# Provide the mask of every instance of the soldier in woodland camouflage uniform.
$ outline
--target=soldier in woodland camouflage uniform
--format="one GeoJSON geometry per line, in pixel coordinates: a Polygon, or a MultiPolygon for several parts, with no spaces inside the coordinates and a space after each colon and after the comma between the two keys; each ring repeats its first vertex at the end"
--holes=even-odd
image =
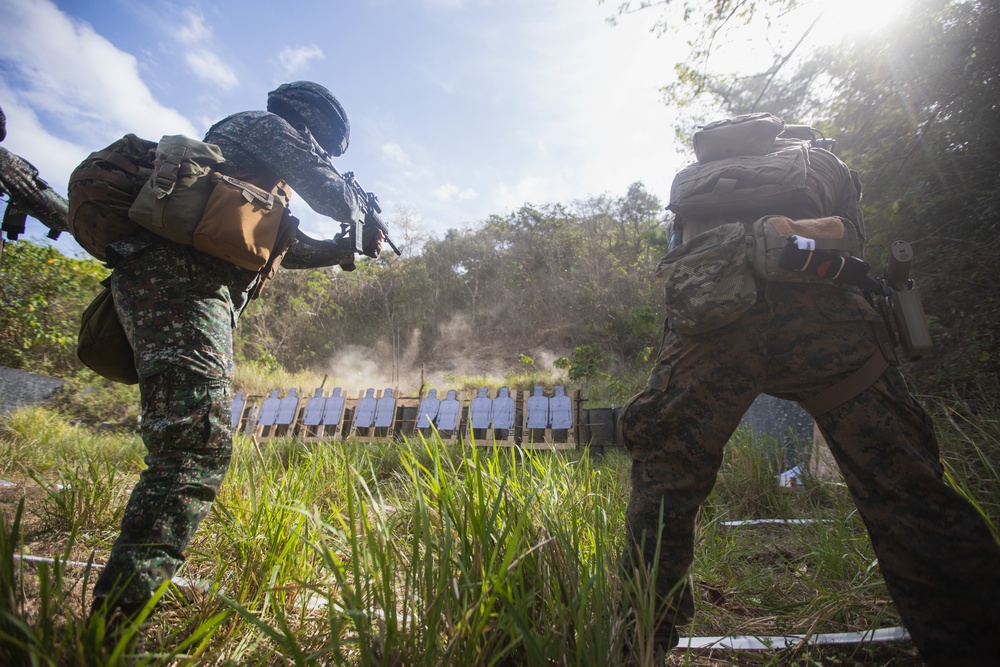
{"type": "MultiPolygon", "coordinates": [[[[68,202],[51,188],[45,181],[39,178],[37,169],[24,159],[0,146],[0,192],[9,198],[7,215],[12,215],[15,209],[37,219],[56,232],[67,231],[68,202]]],[[[0,107],[0,142],[6,137],[6,117],[0,107]]],[[[16,235],[19,230],[9,229],[5,225],[5,231],[16,235]]]]}
{"type": "MultiPolygon", "coordinates": [[[[122,521],[121,532],[95,586],[93,612],[108,612],[118,608],[129,616],[139,610],[162,582],[170,579],[183,562],[185,548],[213,502],[230,463],[232,439],[230,413],[233,372],[233,330],[258,281],[257,274],[148,232],[108,245],[108,261],[114,269],[110,285],[118,315],[134,349],[141,390],[143,439],[148,452],[145,469],[130,497],[122,521]]],[[[327,159],[327,153],[339,157],[349,145],[349,124],[343,108],[329,91],[313,82],[286,83],[268,95],[268,111],[251,111],[234,114],[213,126],[204,139],[219,146],[226,159],[226,173],[262,185],[284,179],[316,212],[344,222],[355,217],[359,204],[327,159]]],[[[282,261],[283,267],[300,268],[352,263],[353,250],[347,238],[317,242],[299,233],[282,261]]],[[[365,236],[366,252],[381,250],[381,232],[374,232],[365,236]]]]}
{"type": "MultiPolygon", "coordinates": [[[[622,439],[633,459],[627,521],[629,547],[622,559],[626,573],[654,562],[657,545],[656,588],[665,620],[655,638],[662,650],[677,645],[676,627],[692,620],[693,598],[688,572],[691,564],[697,511],[714,485],[725,445],[754,399],[762,392],[788,400],[804,402],[855,373],[885,348],[881,317],[856,288],[822,284],[758,281],[758,302],[734,322],[705,334],[689,335],[665,328],[662,346],[646,387],[622,409],[622,439]]],[[[887,587],[922,657],[931,665],[981,665],[995,662],[994,638],[1000,627],[1000,550],[984,520],[968,502],[945,483],[931,419],[909,393],[899,370],[890,365],[873,384],[845,401],[814,416],[833,453],[872,540],[887,587]]],[[[823,211],[774,212],[801,218],[837,215],[851,219],[863,234],[859,192],[844,168],[820,190],[823,211]]],[[[813,150],[811,167],[837,166],[831,153],[813,150]]],[[[684,242],[712,225],[684,229],[684,242]]]]}

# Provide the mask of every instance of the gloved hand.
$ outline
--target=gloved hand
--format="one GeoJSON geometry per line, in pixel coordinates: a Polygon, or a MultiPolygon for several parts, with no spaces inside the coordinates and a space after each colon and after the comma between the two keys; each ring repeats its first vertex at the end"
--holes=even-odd
{"type": "Polygon", "coordinates": [[[362,245],[363,253],[367,256],[375,258],[380,255],[384,238],[382,231],[376,225],[365,225],[362,234],[362,245]]]}

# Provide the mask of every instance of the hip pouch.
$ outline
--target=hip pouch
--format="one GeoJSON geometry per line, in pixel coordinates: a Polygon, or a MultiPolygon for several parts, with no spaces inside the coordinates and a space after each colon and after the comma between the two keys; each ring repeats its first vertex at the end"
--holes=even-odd
{"type": "Polygon", "coordinates": [[[747,242],[744,225],[738,222],[725,224],[698,235],[671,251],[660,260],[656,269],[656,275],[665,279],[665,305],[670,328],[680,333],[702,333],[722,327],[736,320],[757,301],[756,283],[748,265],[747,242]]]}
{"type": "Polygon", "coordinates": [[[782,253],[793,237],[807,241],[810,251],[823,251],[862,259],[863,252],[857,231],[850,221],[841,217],[833,216],[814,219],[794,220],[784,216],[773,215],[760,218],[754,222],[750,231],[753,242],[751,262],[753,273],[765,281],[783,282],[835,284],[833,278],[822,278],[802,267],[797,270],[783,267],[781,261],[782,253]]]}
{"type": "Polygon", "coordinates": [[[221,174],[213,174],[212,180],[216,183],[199,222],[193,233],[193,244],[195,249],[225,260],[242,268],[260,272],[274,252],[280,252],[282,248],[275,249],[290,196],[288,186],[280,180],[270,192],[244,181],[221,174]]]}
{"type": "Polygon", "coordinates": [[[98,374],[113,381],[125,384],[138,384],[138,378],[133,349],[119,320],[110,289],[106,285],[91,304],[87,307],[82,315],[77,347],[77,356],[86,366],[98,374]]]}

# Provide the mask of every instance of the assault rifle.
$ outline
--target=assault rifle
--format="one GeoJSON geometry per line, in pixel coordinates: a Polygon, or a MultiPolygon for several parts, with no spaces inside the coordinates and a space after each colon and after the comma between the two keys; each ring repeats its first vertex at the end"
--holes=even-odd
{"type": "Polygon", "coordinates": [[[363,189],[356,179],[351,170],[341,176],[354,193],[360,205],[360,217],[355,222],[361,226],[362,234],[358,234],[358,226],[353,227],[351,239],[356,251],[371,257],[376,255],[364,252],[362,239],[363,231],[373,227],[381,231],[384,240],[398,257],[402,253],[390,239],[388,227],[380,216],[382,210],[376,195],[363,189]]]}
{"type": "Polygon", "coordinates": [[[363,245],[363,234],[366,229],[375,228],[381,231],[384,242],[388,244],[398,257],[402,253],[390,239],[388,228],[380,215],[382,209],[375,194],[367,191],[359,184],[352,171],[341,174],[333,163],[330,154],[312,137],[312,149],[323,158],[334,172],[345,181],[346,185],[351,189],[359,203],[359,215],[349,223],[342,223],[346,237],[350,240],[354,252],[372,257],[377,255],[365,252],[363,245]]]}

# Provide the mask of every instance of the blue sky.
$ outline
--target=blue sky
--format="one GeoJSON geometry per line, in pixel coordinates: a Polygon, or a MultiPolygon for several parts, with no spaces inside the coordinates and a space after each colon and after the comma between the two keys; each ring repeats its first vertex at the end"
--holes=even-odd
{"type": "MultiPolygon", "coordinates": [[[[88,154],[130,131],[154,140],[172,132],[201,136],[211,123],[235,111],[264,108],[267,92],[285,80],[310,79],[328,86],[345,105],[352,123],[351,147],[336,163],[341,170],[353,170],[363,185],[378,194],[389,218],[406,214],[425,235],[440,236],[448,229],[474,226],[492,214],[505,214],[525,204],[565,203],[603,194],[622,196],[631,182],[640,181],[666,202],[670,179],[683,162],[673,139],[674,115],[662,102],[658,88],[666,82],[683,43],[650,34],[651,17],[631,18],[614,27],[605,22],[615,7],[592,0],[385,0],[268,2],[124,0],[4,0],[0,5],[0,103],[9,118],[5,147],[34,163],[48,182],[62,194],[71,169],[88,154]]],[[[327,237],[339,228],[293,200],[293,209],[311,234],[327,237]]],[[[71,253],[77,246],[65,234],[58,247],[71,253]]],[[[28,237],[42,237],[45,228],[33,222],[28,237]]]]}

